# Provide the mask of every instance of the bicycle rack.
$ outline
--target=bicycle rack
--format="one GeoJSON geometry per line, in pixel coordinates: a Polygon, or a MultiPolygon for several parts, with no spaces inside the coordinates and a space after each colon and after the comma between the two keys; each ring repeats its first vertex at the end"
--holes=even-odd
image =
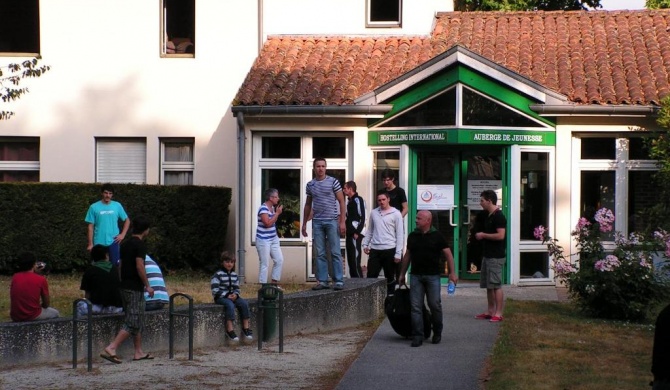
{"type": "Polygon", "coordinates": [[[193,360],[193,336],[194,332],[193,317],[193,298],[187,294],[181,293],[175,293],[170,296],[169,309],[169,358],[172,359],[174,355],[174,317],[177,316],[188,317],[189,325],[189,360],[193,360]],[[189,303],[188,313],[179,313],[174,311],[174,298],[181,296],[187,299],[189,303]]]}
{"type": "Polygon", "coordinates": [[[85,323],[87,326],[87,336],[88,372],[92,371],[92,304],[87,298],[81,298],[73,302],[72,338],[73,342],[73,357],[72,359],[73,369],[77,368],[78,331],[77,323],[85,323]],[[87,306],[87,316],[84,318],[77,318],[77,307],[79,302],[85,302],[87,306]]]}
{"type": "Polygon", "coordinates": [[[276,286],[270,285],[265,285],[258,290],[257,304],[258,312],[257,324],[258,328],[258,350],[262,350],[262,344],[264,336],[263,322],[264,312],[265,309],[272,309],[276,311],[278,317],[279,347],[279,352],[283,353],[283,321],[284,317],[283,312],[283,293],[281,289],[276,286]]]}

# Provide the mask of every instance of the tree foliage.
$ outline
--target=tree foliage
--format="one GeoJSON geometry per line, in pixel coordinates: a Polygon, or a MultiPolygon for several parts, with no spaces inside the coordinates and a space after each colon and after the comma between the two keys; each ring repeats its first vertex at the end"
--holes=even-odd
{"type": "MultiPolygon", "coordinates": [[[[558,10],[584,10],[602,8],[601,0],[455,0],[455,11],[524,11],[541,10],[545,11],[558,10]]],[[[669,0],[648,0],[646,1],[668,2],[669,0]]]]}
{"type": "Polygon", "coordinates": [[[649,9],[665,9],[670,8],[670,0],[646,0],[646,2],[645,7],[649,9]]]}
{"type": "MultiPolygon", "coordinates": [[[[36,58],[24,61],[21,63],[11,63],[5,66],[0,66],[0,97],[3,103],[7,103],[18,99],[23,95],[28,93],[28,88],[20,86],[21,81],[25,78],[35,78],[39,77],[50,69],[50,65],[38,65],[39,60],[36,58]]],[[[0,110],[0,120],[6,120],[15,114],[12,111],[0,110]]]]}

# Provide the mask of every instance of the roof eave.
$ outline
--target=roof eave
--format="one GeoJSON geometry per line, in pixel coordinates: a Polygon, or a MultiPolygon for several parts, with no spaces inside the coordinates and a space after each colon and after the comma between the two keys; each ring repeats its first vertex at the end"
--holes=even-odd
{"type": "Polygon", "coordinates": [[[642,117],[657,116],[660,109],[660,107],[652,105],[577,105],[573,104],[559,105],[554,105],[534,104],[529,107],[541,116],[629,116],[637,116],[642,117]]]}
{"type": "Polygon", "coordinates": [[[239,106],[233,106],[231,110],[235,117],[238,113],[242,113],[246,116],[267,117],[284,117],[288,116],[305,117],[333,117],[366,118],[381,118],[392,109],[392,105],[388,104],[381,104],[377,105],[301,105],[303,106],[275,105],[271,106],[265,105],[239,106]]]}

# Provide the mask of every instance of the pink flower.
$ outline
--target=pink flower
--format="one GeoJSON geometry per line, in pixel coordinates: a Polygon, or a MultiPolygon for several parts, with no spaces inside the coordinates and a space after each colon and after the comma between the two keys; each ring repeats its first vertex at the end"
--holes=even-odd
{"type": "Polygon", "coordinates": [[[615,219],[615,217],[611,210],[604,208],[600,208],[596,213],[594,217],[595,221],[599,223],[601,232],[607,232],[612,231],[613,227],[611,226],[615,219]]]}
{"type": "Polygon", "coordinates": [[[578,223],[576,227],[577,230],[581,230],[586,227],[587,227],[592,224],[585,218],[583,217],[578,220],[578,223]]]}
{"type": "Polygon", "coordinates": [[[597,271],[608,272],[612,271],[620,265],[620,261],[615,255],[609,255],[604,259],[599,260],[595,263],[594,267],[597,271]]]}
{"type": "Polygon", "coordinates": [[[534,229],[534,237],[539,240],[544,240],[544,236],[547,230],[546,229],[544,226],[540,225],[534,229]]]}

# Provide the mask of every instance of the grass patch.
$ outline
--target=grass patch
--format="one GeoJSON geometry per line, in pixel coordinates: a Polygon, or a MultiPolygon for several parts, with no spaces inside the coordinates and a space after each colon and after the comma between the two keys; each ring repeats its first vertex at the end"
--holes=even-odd
{"type": "Polygon", "coordinates": [[[505,309],[505,320],[502,324],[485,376],[489,378],[485,388],[489,390],[536,389],[581,389],[598,390],[646,388],[651,378],[651,357],[654,327],[650,324],[634,324],[625,322],[593,319],[585,317],[571,304],[508,300],[505,309]]]}
{"type": "MultiPolygon", "coordinates": [[[[51,302],[51,306],[57,309],[63,317],[72,317],[72,304],[74,300],[84,297],[84,292],[80,288],[82,274],[76,273],[74,274],[52,274],[47,277],[48,279],[51,302]]],[[[169,295],[179,292],[187,294],[193,298],[195,304],[213,303],[210,287],[211,274],[198,273],[168,272],[164,276],[169,295]]],[[[11,321],[9,314],[10,308],[10,300],[9,293],[11,276],[0,275],[0,322],[11,321]]],[[[258,290],[262,285],[255,283],[248,283],[241,286],[242,297],[246,299],[256,298],[258,290]]],[[[285,294],[309,289],[311,285],[291,283],[293,284],[281,284],[285,294]]],[[[185,299],[179,298],[174,303],[181,306],[187,303],[185,299]]]]}

